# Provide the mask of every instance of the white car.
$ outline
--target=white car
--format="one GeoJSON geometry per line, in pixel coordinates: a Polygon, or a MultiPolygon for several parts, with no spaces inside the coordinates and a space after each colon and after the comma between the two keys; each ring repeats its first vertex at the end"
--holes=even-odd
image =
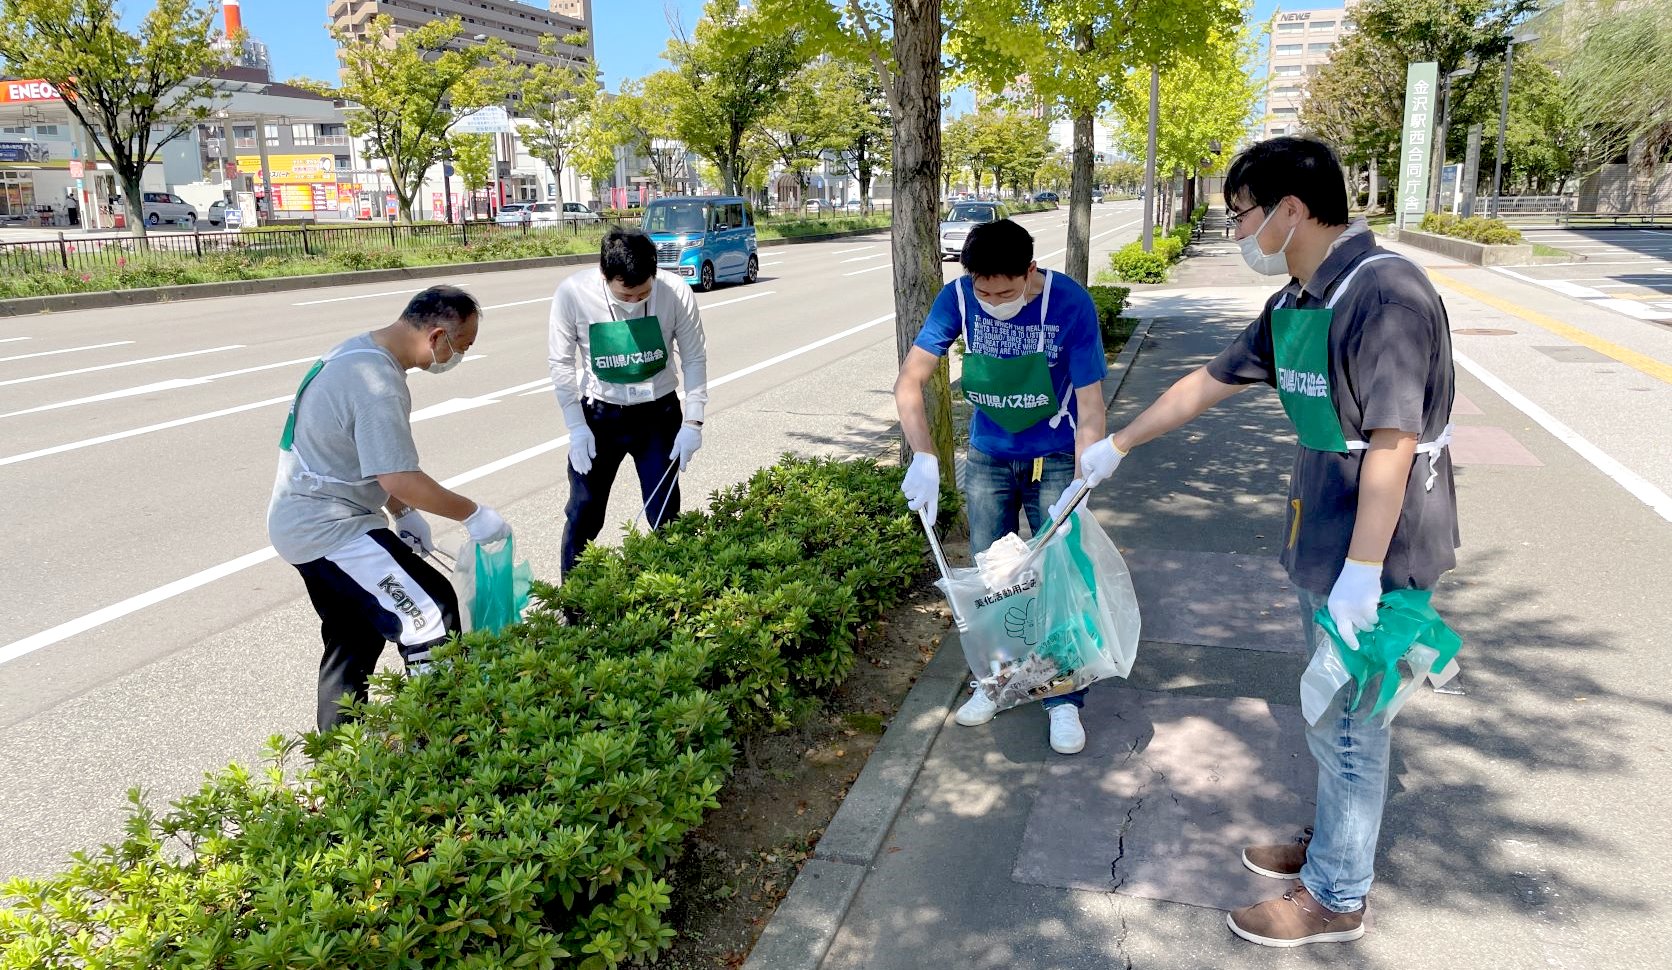
{"type": "Polygon", "coordinates": [[[562,219],[567,222],[592,223],[601,222],[601,216],[582,203],[578,202],[564,202],[563,206],[562,219]]]}
{"type": "Polygon", "coordinates": [[[497,225],[508,226],[517,226],[521,224],[523,211],[531,208],[533,203],[522,202],[506,203],[496,215],[494,220],[497,225]]]}
{"type": "Polygon", "coordinates": [[[164,192],[143,192],[142,197],[142,211],[147,225],[156,226],[165,223],[177,223],[190,227],[195,227],[197,220],[196,210],[178,196],[164,192]]]}
{"type": "Polygon", "coordinates": [[[1103,192],[1100,190],[1094,190],[1091,194],[1091,202],[1095,204],[1102,203],[1104,198],[1103,192]]]}

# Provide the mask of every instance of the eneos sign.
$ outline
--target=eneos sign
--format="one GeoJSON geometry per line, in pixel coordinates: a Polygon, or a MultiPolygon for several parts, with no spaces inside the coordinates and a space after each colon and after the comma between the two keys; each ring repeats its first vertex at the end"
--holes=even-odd
{"type": "Polygon", "coordinates": [[[0,81],[0,103],[19,103],[62,101],[61,95],[51,84],[43,80],[0,81]]]}

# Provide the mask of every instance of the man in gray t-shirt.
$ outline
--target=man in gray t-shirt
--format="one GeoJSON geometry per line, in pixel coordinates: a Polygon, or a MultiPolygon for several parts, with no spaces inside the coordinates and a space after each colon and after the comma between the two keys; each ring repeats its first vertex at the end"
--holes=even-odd
{"type": "MultiPolygon", "coordinates": [[[[1384,591],[1430,588],[1454,564],[1459,531],[1448,446],[1454,378],[1446,310],[1420,266],[1379,247],[1363,222],[1350,224],[1340,165],[1331,148],[1312,139],[1281,137],[1254,144],[1226,172],[1225,194],[1245,261],[1259,273],[1290,278],[1253,323],[1214,360],[1180,380],[1129,425],[1084,451],[1081,472],[1092,486],[1113,473],[1128,450],[1179,427],[1255,382],[1272,385],[1299,438],[1282,560],[1300,593],[1306,640],[1319,661],[1334,657],[1332,641],[1318,637],[1314,616],[1325,610],[1349,649],[1359,649],[1357,634],[1377,627],[1379,602],[1384,591]]],[[[1340,687],[1308,728],[1308,743],[1319,769],[1311,839],[1243,849],[1244,866],[1263,875],[1299,881],[1287,894],[1228,913],[1229,929],[1243,939],[1275,948],[1361,938],[1388,778],[1392,734],[1368,702],[1352,707],[1353,684],[1340,687]]],[[[1359,686],[1374,697],[1375,680],[1359,686]]]]}
{"type": "Polygon", "coordinates": [[[278,471],[268,512],[268,532],[276,552],[300,572],[319,617],[324,648],[318,681],[317,724],[321,732],[344,720],[343,695],[364,701],[368,679],[387,641],[396,642],[409,672],[423,670],[432,648],[460,631],[459,608],[449,581],[421,558],[434,550],[430,529],[420,510],[463,522],[472,539],[483,544],[504,540],[511,532],[497,512],[447,489],[421,470],[410,426],[411,398],[405,375],[415,367],[438,375],[458,364],[477,337],[480,311],[475,299],[456,287],[436,286],[413,297],[397,322],[338,344],[309,370],[299,387],[281,438],[278,471]]]}

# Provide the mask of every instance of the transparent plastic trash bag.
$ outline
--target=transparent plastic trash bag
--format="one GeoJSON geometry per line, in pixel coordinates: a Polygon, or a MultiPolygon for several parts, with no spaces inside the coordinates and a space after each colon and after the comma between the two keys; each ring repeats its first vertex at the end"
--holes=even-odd
{"type": "Polygon", "coordinates": [[[452,578],[459,600],[463,631],[482,630],[496,632],[519,620],[530,599],[532,569],[526,561],[516,562],[513,535],[499,542],[486,545],[467,539],[459,549],[452,578]]]}
{"type": "Polygon", "coordinates": [[[1319,644],[1302,677],[1300,687],[1302,713],[1309,724],[1316,724],[1338,691],[1350,684],[1355,689],[1346,709],[1354,712],[1367,701],[1373,703],[1369,714],[1385,727],[1424,682],[1438,689],[1458,674],[1456,656],[1463,642],[1431,606],[1431,591],[1406,589],[1384,593],[1379,602],[1376,627],[1358,634],[1359,648],[1355,650],[1346,645],[1327,609],[1318,609],[1310,620],[1319,627],[1319,644]],[[1373,682],[1379,684],[1375,695],[1366,695],[1366,687],[1373,682]]]}
{"type": "Polygon", "coordinates": [[[1115,544],[1089,513],[1078,507],[1086,491],[1082,488],[1060,522],[1051,522],[1027,544],[1028,554],[1016,561],[1007,576],[976,567],[949,568],[931,526],[923,522],[943,578],[936,583],[947,598],[975,684],[1002,710],[1078,690],[1096,681],[1127,676],[1134,661],[1140,634],[1140,615],[1129,571],[1115,544]]]}

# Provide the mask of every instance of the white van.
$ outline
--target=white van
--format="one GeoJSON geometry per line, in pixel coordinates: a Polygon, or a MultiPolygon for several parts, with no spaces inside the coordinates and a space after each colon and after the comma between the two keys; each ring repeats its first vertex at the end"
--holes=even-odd
{"type": "Polygon", "coordinates": [[[143,192],[142,197],[142,210],[146,223],[153,227],[165,222],[176,223],[195,228],[197,221],[197,215],[194,207],[182,200],[179,196],[163,192],[143,192]]]}

